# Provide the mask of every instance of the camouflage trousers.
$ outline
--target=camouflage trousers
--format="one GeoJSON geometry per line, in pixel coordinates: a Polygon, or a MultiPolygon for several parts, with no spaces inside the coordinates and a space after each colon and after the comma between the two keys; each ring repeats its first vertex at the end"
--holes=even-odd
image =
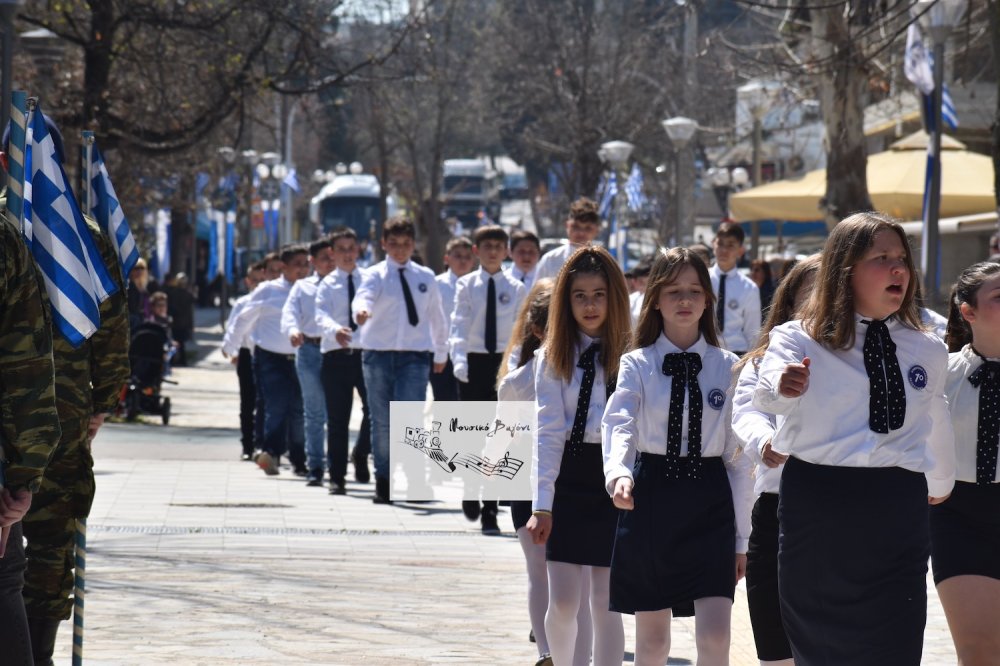
{"type": "Polygon", "coordinates": [[[76,519],[89,515],[95,491],[92,456],[86,439],[89,417],[61,419],[62,435],[46,469],[40,489],[34,495],[31,508],[23,521],[24,535],[28,541],[25,550],[27,565],[23,594],[28,617],[66,620],[70,618],[73,602],[76,519]]]}

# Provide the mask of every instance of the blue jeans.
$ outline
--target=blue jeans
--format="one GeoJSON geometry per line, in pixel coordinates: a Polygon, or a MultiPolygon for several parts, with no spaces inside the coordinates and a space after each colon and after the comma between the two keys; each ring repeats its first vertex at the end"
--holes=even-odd
{"type": "Polygon", "coordinates": [[[264,442],[262,449],[276,458],[288,450],[290,462],[296,467],[305,466],[302,397],[295,369],[294,357],[290,355],[278,354],[257,347],[255,354],[261,391],[265,396],[264,442]]]}
{"type": "Polygon", "coordinates": [[[431,352],[383,351],[364,351],[362,355],[363,372],[371,419],[375,478],[388,479],[390,470],[389,449],[390,401],[425,401],[432,358],[431,352]]]}
{"type": "Polygon", "coordinates": [[[309,471],[322,477],[324,466],[324,427],[327,419],[325,395],[321,377],[323,358],[319,344],[306,341],[297,349],[295,367],[301,391],[304,417],[304,434],[305,438],[306,464],[309,471]]]}

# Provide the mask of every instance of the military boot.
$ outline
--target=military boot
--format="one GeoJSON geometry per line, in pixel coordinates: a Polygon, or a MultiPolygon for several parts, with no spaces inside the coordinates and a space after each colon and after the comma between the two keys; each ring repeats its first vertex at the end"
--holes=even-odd
{"type": "Polygon", "coordinates": [[[34,666],[53,666],[53,655],[57,633],[61,620],[56,619],[29,617],[28,623],[34,666]]]}

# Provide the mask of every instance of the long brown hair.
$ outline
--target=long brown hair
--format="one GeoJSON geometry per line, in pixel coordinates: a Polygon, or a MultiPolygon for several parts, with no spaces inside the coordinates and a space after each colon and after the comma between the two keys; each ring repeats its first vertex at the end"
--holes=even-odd
{"type": "Polygon", "coordinates": [[[653,345],[663,332],[663,321],[661,313],[656,307],[658,303],[661,289],[675,281],[683,268],[688,265],[695,269],[705,295],[705,309],[699,320],[699,331],[709,345],[718,347],[719,343],[715,325],[715,297],[707,266],[697,252],[685,247],[676,247],[669,250],[661,250],[655,260],[650,273],[637,326],[633,338],[631,348],[637,349],[653,345]]]}
{"type": "Polygon", "coordinates": [[[496,380],[498,385],[508,371],[507,366],[511,355],[514,349],[520,349],[517,367],[522,367],[531,360],[535,352],[543,342],[535,333],[536,328],[544,332],[546,330],[549,313],[550,300],[555,282],[548,278],[541,278],[534,283],[519,311],[512,329],[512,333],[501,362],[496,380]]]}
{"type": "Polygon", "coordinates": [[[576,361],[576,352],[578,345],[579,326],[573,316],[571,303],[572,289],[575,278],[579,275],[590,274],[603,276],[607,285],[607,314],[600,336],[602,342],[600,360],[609,381],[617,376],[619,361],[626,348],[630,331],[630,321],[628,291],[622,271],[608,252],[601,247],[590,246],[578,249],[568,260],[558,274],[552,296],[550,310],[550,322],[545,344],[546,356],[555,376],[566,382],[571,381],[576,361]]]}
{"type": "Polygon", "coordinates": [[[916,279],[912,257],[904,231],[893,218],[877,212],[862,212],[847,217],[834,227],[824,247],[822,263],[813,294],[802,314],[806,332],[818,342],[830,350],[847,349],[853,346],[855,338],[855,302],[852,284],[853,269],[873,244],[876,236],[885,230],[896,233],[906,251],[904,261],[910,276],[901,306],[893,315],[904,325],[918,330],[922,328],[914,297],[916,279]]]}
{"type": "Polygon", "coordinates": [[[974,264],[966,268],[959,276],[951,292],[948,320],[945,340],[950,353],[960,351],[965,345],[973,342],[973,334],[970,326],[961,313],[960,307],[963,302],[975,309],[978,305],[978,294],[979,290],[985,282],[1000,273],[1000,263],[989,261],[974,264]]]}
{"type": "MultiPolygon", "coordinates": [[[[746,363],[763,357],[769,343],[769,333],[773,328],[796,318],[795,297],[807,278],[814,276],[819,272],[821,264],[821,255],[815,254],[795,264],[792,268],[782,279],[774,295],[767,319],[761,329],[755,346],[734,365],[733,371],[736,376],[746,363]]],[[[805,303],[799,306],[804,307],[805,303]]]]}

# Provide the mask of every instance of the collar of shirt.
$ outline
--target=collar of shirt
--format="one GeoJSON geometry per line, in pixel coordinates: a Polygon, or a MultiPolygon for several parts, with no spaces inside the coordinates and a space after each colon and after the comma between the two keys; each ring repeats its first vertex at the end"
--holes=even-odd
{"type": "MultiPolygon", "coordinates": [[[[868,322],[875,321],[875,318],[864,316],[859,313],[855,312],[856,331],[861,332],[862,333],[861,338],[863,339],[864,335],[863,334],[868,328],[868,322]]],[[[884,321],[891,334],[901,326],[894,314],[880,321],[884,321]]]]}
{"type": "Polygon", "coordinates": [[[385,262],[387,269],[398,269],[402,268],[409,269],[412,263],[412,260],[408,260],[405,264],[399,264],[392,259],[386,256],[385,262]]]}
{"type": "Polygon", "coordinates": [[[723,275],[727,275],[727,278],[735,276],[740,274],[738,265],[734,267],[728,271],[723,271],[716,262],[710,268],[711,273],[716,277],[723,275]]]}
{"type": "MultiPolygon", "coordinates": [[[[348,275],[352,275],[357,279],[360,275],[360,270],[356,267],[352,272],[348,272],[338,267],[333,270],[327,277],[335,276],[338,281],[341,280],[346,281],[348,275]]],[[[361,285],[355,284],[356,289],[361,285]]]]}
{"type": "Polygon", "coordinates": [[[701,335],[698,339],[689,349],[681,349],[669,340],[665,334],[662,332],[654,344],[655,349],[660,356],[664,356],[670,353],[686,352],[695,353],[703,357],[707,347],[707,343],[701,335]]]}
{"type": "Polygon", "coordinates": [[[483,283],[486,283],[491,276],[495,278],[503,274],[503,268],[498,269],[495,273],[491,273],[487,272],[484,268],[480,267],[478,270],[479,276],[483,283]]]}
{"type": "Polygon", "coordinates": [[[579,352],[585,351],[591,344],[595,343],[600,343],[601,341],[600,337],[592,338],[581,331],[578,334],[578,348],[579,352]]]}

